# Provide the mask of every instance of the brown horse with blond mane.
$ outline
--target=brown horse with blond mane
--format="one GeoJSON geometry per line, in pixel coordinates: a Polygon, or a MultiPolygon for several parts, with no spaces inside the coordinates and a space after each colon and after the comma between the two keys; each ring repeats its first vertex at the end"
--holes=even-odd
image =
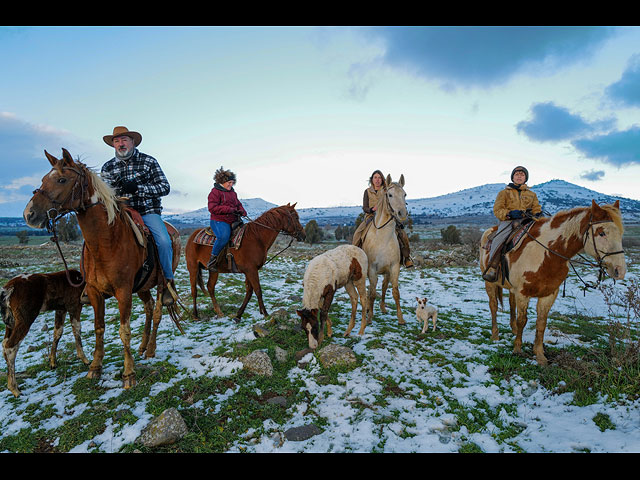
{"type": "MultiPolygon", "coordinates": [[[[527,309],[531,298],[537,298],[537,309],[536,332],[533,350],[539,365],[547,365],[547,360],[544,354],[543,341],[549,311],[555,301],[560,287],[568,275],[572,258],[583,252],[594,258],[597,263],[588,263],[616,280],[622,280],[627,272],[622,244],[623,225],[618,200],[612,205],[598,205],[592,200],[592,205],[559,212],[552,216],[538,219],[523,238],[519,246],[506,253],[504,266],[507,270],[494,282],[484,282],[489,297],[492,322],[492,340],[498,340],[496,317],[498,301],[502,299],[502,288],[510,290],[510,300],[515,303],[516,319],[512,315],[511,327],[515,336],[514,353],[521,353],[523,331],[527,321],[527,309]]],[[[486,248],[489,234],[498,228],[494,226],[483,233],[480,254],[480,269],[485,272],[489,253],[486,248]]]]}
{"type": "MultiPolygon", "coordinates": [[[[147,240],[139,234],[125,210],[123,201],[114,196],[114,191],[94,172],[81,162],[73,160],[67,149],[62,149],[63,157],[59,159],[44,151],[53,168],[43,177],[42,185],[38,188],[24,210],[23,216],[28,225],[34,228],[51,228],[56,218],[71,211],[75,212],[85,242],[81,263],[87,293],[95,315],[94,319],[96,342],[93,358],[88,374],[88,378],[100,378],[104,355],[105,297],[113,296],[117,299],[120,316],[119,332],[124,348],[123,388],[129,388],[135,385],[134,363],[130,347],[131,332],[130,321],[134,288],[143,302],[146,315],[145,329],[139,351],[148,358],[155,356],[157,331],[162,315],[161,294],[167,285],[157,259],[152,270],[135,280],[147,258],[147,240]],[[155,306],[150,290],[155,287],[158,291],[155,306]],[[153,331],[150,325],[153,318],[153,331]]],[[[174,228],[167,224],[173,244],[173,271],[177,266],[180,256],[180,238],[174,228]]],[[[176,306],[172,305],[168,309],[171,317],[181,331],[176,306]]]]}
{"type": "Polygon", "coordinates": [[[267,253],[280,232],[302,242],[305,238],[305,232],[299,221],[299,217],[294,203],[272,208],[240,228],[245,228],[240,246],[228,250],[233,257],[236,271],[230,270],[227,262],[223,261],[218,267],[218,272],[210,272],[206,289],[202,277],[202,270],[205,269],[210,257],[212,246],[198,243],[194,241],[205,228],[198,229],[191,234],[185,247],[185,256],[190,279],[194,318],[198,319],[197,298],[197,285],[210,296],[217,315],[222,318],[223,313],[215,297],[215,287],[219,273],[243,273],[245,277],[246,292],[243,302],[234,319],[239,321],[253,293],[257,296],[260,311],[264,316],[269,315],[264,305],[258,270],[267,262],[267,253]]]}

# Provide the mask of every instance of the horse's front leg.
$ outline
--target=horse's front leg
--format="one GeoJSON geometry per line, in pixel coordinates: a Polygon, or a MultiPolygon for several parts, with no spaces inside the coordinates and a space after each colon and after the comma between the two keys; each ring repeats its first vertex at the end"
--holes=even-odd
{"type": "Polygon", "coordinates": [[[264,316],[268,316],[268,313],[263,301],[262,292],[259,278],[259,274],[257,270],[254,272],[249,272],[247,276],[250,282],[257,297],[259,306],[260,313],[264,316]]]}
{"type": "Polygon", "coordinates": [[[249,301],[253,293],[253,288],[245,273],[245,286],[246,290],[245,293],[245,297],[242,304],[235,317],[236,322],[240,320],[249,301]]]}
{"type": "Polygon", "coordinates": [[[6,327],[5,333],[5,337],[2,344],[3,348],[3,353],[7,367],[7,387],[15,397],[19,397],[21,393],[17,385],[15,374],[15,361],[20,344],[24,336],[17,333],[15,328],[6,327]]]}
{"type": "Polygon", "coordinates": [[[536,359],[539,365],[546,366],[548,362],[544,353],[543,340],[546,327],[549,310],[555,301],[559,291],[557,288],[556,291],[550,295],[546,297],[539,298],[537,304],[537,309],[536,332],[533,350],[536,356],[536,359]]]}
{"type": "Polygon", "coordinates": [[[381,298],[379,306],[382,313],[385,314],[387,313],[386,306],[386,293],[390,279],[389,273],[386,273],[383,275],[383,279],[381,291],[381,298]]]}
{"type": "Polygon", "coordinates": [[[116,291],[115,296],[118,302],[120,317],[120,323],[119,334],[123,345],[124,365],[124,370],[122,376],[123,388],[128,389],[136,385],[133,357],[131,353],[131,336],[130,321],[132,305],[131,289],[124,288],[116,291]]]}
{"type": "Polygon", "coordinates": [[[405,321],[403,317],[400,300],[399,283],[399,264],[398,264],[392,268],[392,293],[396,306],[398,322],[401,325],[405,325],[405,321]]]}
{"type": "Polygon", "coordinates": [[[88,296],[94,312],[94,330],[96,339],[92,362],[91,362],[87,376],[89,378],[100,378],[102,371],[102,366],[104,355],[104,340],[105,322],[104,318],[105,314],[105,300],[101,293],[96,289],[87,285],[86,292],[88,296]]]}
{"type": "Polygon", "coordinates": [[[516,305],[515,296],[514,294],[510,292],[509,295],[510,322],[510,326],[514,335],[517,333],[517,328],[516,317],[517,319],[516,310],[516,305]]]}

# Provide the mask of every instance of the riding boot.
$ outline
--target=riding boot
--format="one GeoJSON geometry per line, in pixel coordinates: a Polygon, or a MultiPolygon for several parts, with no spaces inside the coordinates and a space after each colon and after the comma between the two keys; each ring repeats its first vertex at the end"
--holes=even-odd
{"type": "Polygon", "coordinates": [[[163,291],[161,301],[163,306],[168,306],[173,305],[175,301],[171,292],[169,289],[169,283],[174,291],[175,291],[175,285],[174,280],[168,280],[167,285],[163,291]]]}
{"type": "Polygon", "coordinates": [[[499,252],[496,252],[495,256],[490,262],[487,269],[481,277],[486,281],[491,282],[495,282],[498,277],[498,273],[497,269],[500,258],[499,252]]]}
{"type": "Polygon", "coordinates": [[[218,264],[221,259],[225,258],[224,251],[225,253],[225,249],[221,250],[217,255],[212,254],[208,263],[207,266],[208,271],[213,273],[218,272],[218,264]]]}
{"type": "Polygon", "coordinates": [[[410,268],[414,266],[414,264],[410,256],[410,251],[409,240],[406,232],[402,229],[397,228],[396,230],[400,248],[401,258],[401,262],[406,268],[410,268]]]}

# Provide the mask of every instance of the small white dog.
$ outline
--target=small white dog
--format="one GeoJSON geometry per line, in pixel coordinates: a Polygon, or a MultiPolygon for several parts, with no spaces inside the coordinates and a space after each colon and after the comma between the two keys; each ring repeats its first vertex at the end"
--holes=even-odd
{"type": "Polygon", "coordinates": [[[419,323],[424,322],[423,327],[421,333],[425,333],[428,329],[429,318],[431,318],[433,325],[434,332],[436,328],[437,314],[437,308],[427,303],[427,298],[421,298],[416,297],[417,302],[416,315],[419,323]]]}

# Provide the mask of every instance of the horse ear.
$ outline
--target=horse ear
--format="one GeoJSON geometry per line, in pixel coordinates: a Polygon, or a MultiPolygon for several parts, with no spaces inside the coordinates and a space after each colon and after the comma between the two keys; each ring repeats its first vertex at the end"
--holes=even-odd
{"type": "Polygon", "coordinates": [[[45,150],[44,151],[45,155],[49,161],[51,165],[55,167],[58,161],[58,159],[51,155],[45,150]]]}
{"type": "Polygon", "coordinates": [[[619,200],[616,200],[614,204],[613,205],[616,209],[620,209],[620,204],[619,200]]]}
{"type": "Polygon", "coordinates": [[[597,212],[601,212],[602,210],[602,209],[592,198],[592,205],[591,207],[592,215],[596,213],[597,212]]]}
{"type": "Polygon", "coordinates": [[[388,174],[386,178],[386,185],[389,186],[392,182],[392,180],[390,174],[388,174]]]}
{"type": "Polygon", "coordinates": [[[291,204],[291,208],[295,208],[295,207],[297,204],[297,202],[295,203],[292,205],[291,204]]]}
{"type": "Polygon", "coordinates": [[[62,158],[65,163],[69,165],[74,165],[75,163],[70,153],[64,148],[62,148],[63,156],[62,158]]]}
{"type": "Polygon", "coordinates": [[[403,188],[405,184],[405,182],[404,177],[402,173],[399,181],[399,183],[403,188]]]}

